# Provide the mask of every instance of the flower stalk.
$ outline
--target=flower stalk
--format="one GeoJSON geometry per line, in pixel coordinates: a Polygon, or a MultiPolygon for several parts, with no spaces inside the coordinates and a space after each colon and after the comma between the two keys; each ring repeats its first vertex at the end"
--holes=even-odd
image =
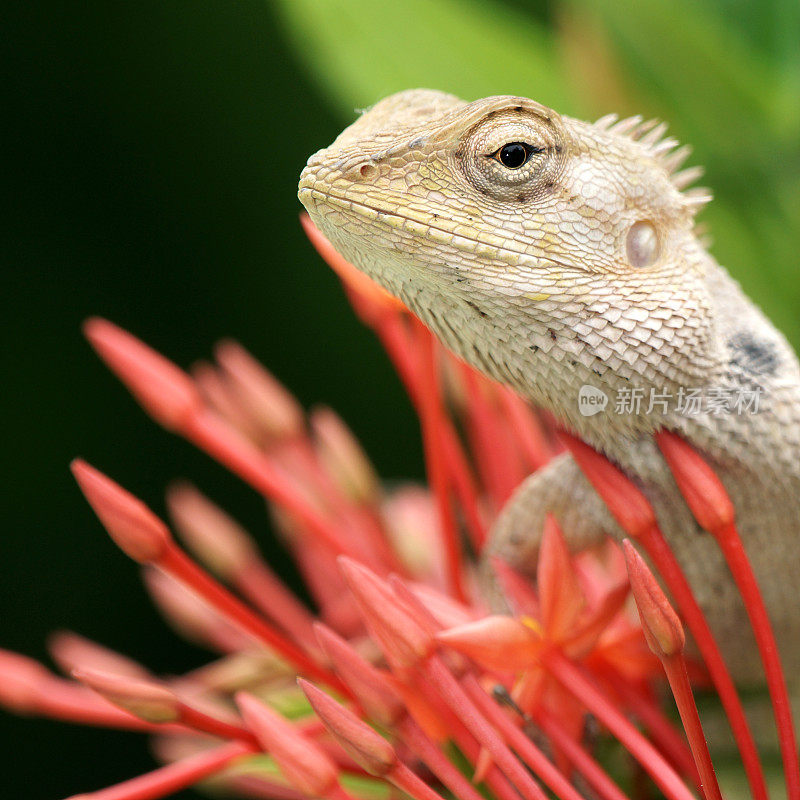
{"type": "Polygon", "coordinates": [[[791,706],[777,644],[760,589],[735,524],[733,505],[723,485],[711,468],[696,451],[677,435],[667,431],[660,431],[656,436],[656,440],[689,507],[702,527],[714,536],[723,554],[744,602],[764,668],[778,733],[788,798],[792,800],[800,800],[800,763],[791,706]]]}
{"type": "Polygon", "coordinates": [[[229,742],[215,748],[210,749],[110,787],[90,793],[75,795],[67,800],[156,800],[178,792],[220,772],[242,757],[252,754],[255,750],[252,746],[243,742],[229,742]]]}
{"type": "Polygon", "coordinates": [[[603,499],[625,532],[640,543],[658,569],[685,620],[701,654],[726,714],[739,751],[754,800],[769,800],[763,768],[750,724],[745,714],[740,697],[711,629],[678,562],[657,525],[652,507],[642,493],[622,473],[619,469],[585,443],[562,432],[561,437],[584,473],[603,499]]]}
{"type": "Polygon", "coordinates": [[[683,655],[685,640],[682,626],[678,617],[648,567],[630,542],[626,540],[623,545],[634,596],[648,644],[653,653],[661,660],[683,724],[701,780],[701,789],[706,800],[722,800],[715,772],[692,692],[683,655]]]}

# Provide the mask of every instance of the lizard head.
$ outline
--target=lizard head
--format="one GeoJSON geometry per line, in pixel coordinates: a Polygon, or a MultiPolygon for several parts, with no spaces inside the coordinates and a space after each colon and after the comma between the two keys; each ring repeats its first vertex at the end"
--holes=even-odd
{"type": "Polygon", "coordinates": [[[467,103],[451,95],[425,90],[413,90],[388,97],[363,114],[331,144],[311,157],[300,178],[299,197],[315,223],[343,256],[404,301],[447,345],[476,366],[564,416],[573,416],[563,405],[576,406],[573,388],[587,382],[608,393],[623,385],[648,386],[698,382],[718,356],[710,350],[708,297],[701,277],[710,260],[694,230],[694,213],[708,198],[704,190],[681,191],[700,171],[675,172],[687,153],[654,122],[607,118],[591,124],[568,118],[528,98],[501,96],[467,103]]]}

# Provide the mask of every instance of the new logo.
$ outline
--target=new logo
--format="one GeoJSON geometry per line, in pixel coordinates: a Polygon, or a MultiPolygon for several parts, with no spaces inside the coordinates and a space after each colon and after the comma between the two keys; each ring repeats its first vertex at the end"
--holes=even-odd
{"type": "Polygon", "coordinates": [[[608,403],[608,397],[602,390],[590,385],[582,385],[578,394],[578,409],[581,414],[586,417],[592,416],[604,410],[608,403]]]}

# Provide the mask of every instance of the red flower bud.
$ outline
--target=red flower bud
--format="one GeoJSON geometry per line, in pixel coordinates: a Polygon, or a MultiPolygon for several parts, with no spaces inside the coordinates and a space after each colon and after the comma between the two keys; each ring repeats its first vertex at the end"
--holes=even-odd
{"type": "Polygon", "coordinates": [[[139,500],[106,476],[82,460],[76,458],[70,466],[82,492],[113,540],[128,556],[141,563],[152,563],[160,559],[171,541],[170,533],[162,521],[139,500]]]}

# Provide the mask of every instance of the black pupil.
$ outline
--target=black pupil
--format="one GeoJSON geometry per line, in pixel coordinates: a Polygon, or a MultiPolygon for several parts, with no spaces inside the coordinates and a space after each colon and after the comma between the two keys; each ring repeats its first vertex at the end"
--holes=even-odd
{"type": "Polygon", "coordinates": [[[529,155],[528,147],[522,143],[518,142],[505,144],[501,149],[499,155],[499,159],[504,166],[511,169],[516,169],[524,165],[528,159],[529,155]]]}

